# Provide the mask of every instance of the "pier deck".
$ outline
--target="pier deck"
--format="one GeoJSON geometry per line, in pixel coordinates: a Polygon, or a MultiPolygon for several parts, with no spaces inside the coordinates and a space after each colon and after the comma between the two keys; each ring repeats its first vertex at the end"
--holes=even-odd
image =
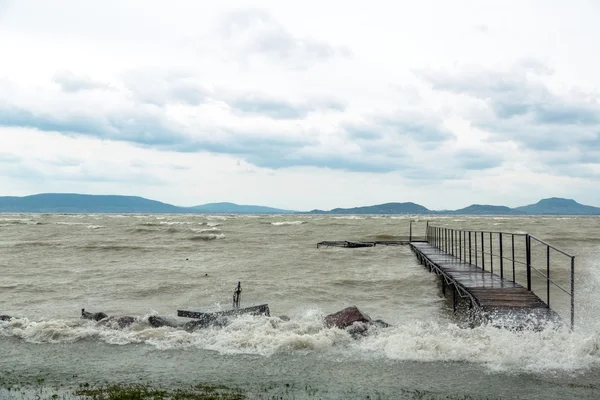
{"type": "Polygon", "coordinates": [[[472,305],[478,308],[487,315],[492,315],[496,318],[503,315],[510,315],[521,320],[527,316],[534,315],[538,318],[557,320],[558,316],[550,309],[547,304],[531,291],[519,284],[501,277],[476,265],[471,264],[441,250],[427,242],[412,242],[410,245],[420,262],[442,277],[444,285],[453,286],[460,296],[469,299],[472,305]]]}

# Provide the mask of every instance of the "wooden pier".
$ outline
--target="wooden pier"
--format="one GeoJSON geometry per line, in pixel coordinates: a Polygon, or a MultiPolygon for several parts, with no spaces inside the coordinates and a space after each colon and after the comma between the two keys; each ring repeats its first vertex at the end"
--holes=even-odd
{"type": "MultiPolygon", "coordinates": [[[[319,242],[317,248],[334,246],[350,248],[363,247],[374,247],[379,244],[398,245],[410,245],[419,262],[441,278],[444,296],[448,288],[452,290],[454,310],[461,299],[466,300],[470,308],[475,310],[477,314],[500,326],[520,328],[542,325],[549,321],[557,322],[562,320],[551,307],[551,290],[553,291],[552,304],[556,302],[556,295],[566,295],[570,303],[570,327],[574,329],[575,317],[575,289],[574,285],[575,257],[528,233],[517,233],[458,229],[431,226],[427,223],[425,238],[415,238],[412,233],[412,220],[408,239],[388,243],[356,241],[319,242]],[[563,269],[556,276],[568,276],[569,282],[558,282],[551,270],[551,264],[563,269]]],[[[561,306],[564,312],[567,303],[563,302],[561,306]]]]}
{"type": "Polygon", "coordinates": [[[471,308],[475,306],[484,316],[498,320],[507,320],[518,321],[517,324],[522,324],[527,317],[535,316],[537,320],[558,320],[558,315],[551,310],[546,303],[531,291],[519,284],[503,278],[489,271],[484,270],[480,267],[461,260],[457,257],[446,253],[428,243],[410,243],[411,247],[421,264],[441,277],[444,295],[447,287],[452,288],[454,308],[456,309],[457,295],[468,301],[471,308]]]}

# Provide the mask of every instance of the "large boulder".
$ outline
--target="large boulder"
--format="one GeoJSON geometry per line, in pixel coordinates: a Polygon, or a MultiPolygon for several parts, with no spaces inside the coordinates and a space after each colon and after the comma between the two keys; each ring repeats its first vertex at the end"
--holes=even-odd
{"type": "Polygon", "coordinates": [[[368,324],[372,322],[371,318],[367,315],[362,312],[355,306],[351,306],[344,309],[340,311],[326,316],[325,319],[325,325],[328,327],[336,327],[342,329],[346,328],[353,325],[355,323],[359,323],[368,324]]]}

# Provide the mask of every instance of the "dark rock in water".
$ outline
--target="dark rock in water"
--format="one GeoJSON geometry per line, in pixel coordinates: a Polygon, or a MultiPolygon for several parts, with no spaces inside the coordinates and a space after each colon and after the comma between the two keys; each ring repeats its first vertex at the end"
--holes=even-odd
{"type": "Polygon", "coordinates": [[[168,327],[180,327],[181,325],[179,322],[170,318],[158,316],[151,316],[148,318],[148,322],[151,326],[156,328],[161,327],[167,326],[168,327]]]}
{"type": "Polygon", "coordinates": [[[12,317],[7,315],[0,315],[0,321],[8,321],[12,319],[12,317]]]}
{"type": "Polygon", "coordinates": [[[116,321],[120,328],[124,328],[129,326],[132,324],[136,321],[136,318],[135,317],[127,316],[121,316],[116,318],[116,321]]]}
{"type": "Polygon", "coordinates": [[[94,313],[88,312],[84,310],[86,309],[82,309],[82,313],[81,318],[88,319],[96,321],[99,321],[108,317],[108,315],[102,312],[94,313]]]}
{"type": "Polygon", "coordinates": [[[352,325],[356,322],[365,323],[369,323],[372,321],[370,317],[362,312],[355,306],[351,306],[340,311],[326,316],[325,319],[325,323],[327,327],[338,327],[336,328],[344,329],[352,325]]]}
{"type": "Polygon", "coordinates": [[[137,318],[129,316],[111,316],[98,321],[98,325],[110,327],[115,328],[123,329],[129,326],[135,322],[137,318]]]}
{"type": "Polygon", "coordinates": [[[372,321],[372,324],[381,328],[386,328],[391,327],[391,325],[380,319],[372,321]]]}

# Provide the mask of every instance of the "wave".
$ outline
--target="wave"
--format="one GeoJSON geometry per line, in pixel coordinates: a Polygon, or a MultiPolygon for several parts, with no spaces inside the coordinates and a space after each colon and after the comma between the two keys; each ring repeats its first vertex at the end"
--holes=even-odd
{"type": "Polygon", "coordinates": [[[211,228],[199,229],[192,229],[191,231],[195,233],[199,233],[214,232],[221,232],[219,231],[221,230],[216,227],[209,227],[211,228]]]}
{"type": "Polygon", "coordinates": [[[101,225],[90,225],[86,226],[87,229],[91,229],[93,230],[106,228],[105,226],[101,225]]]}
{"type": "Polygon", "coordinates": [[[221,233],[222,234],[202,234],[193,236],[188,238],[188,240],[193,241],[209,241],[217,239],[221,239],[225,238],[225,235],[221,233]]]}
{"type": "Polygon", "coordinates": [[[269,224],[276,226],[298,225],[301,225],[305,223],[305,221],[280,221],[276,222],[272,222],[269,224]]]}
{"type": "Polygon", "coordinates": [[[314,353],[339,357],[427,362],[466,362],[479,364],[491,371],[504,371],[538,373],[553,371],[581,371],[600,365],[600,334],[572,333],[567,329],[552,327],[539,331],[517,331],[502,329],[487,325],[471,328],[462,327],[452,323],[441,323],[433,321],[408,321],[399,326],[387,328],[372,327],[362,336],[354,337],[346,330],[324,327],[323,322],[323,313],[311,309],[302,315],[288,320],[275,317],[240,316],[231,320],[229,325],[221,328],[208,328],[190,332],[177,328],[164,327],[152,329],[148,322],[149,315],[136,318],[131,326],[121,329],[109,324],[97,324],[92,321],[76,319],[70,320],[31,321],[26,318],[0,322],[0,336],[15,337],[34,343],[71,343],[83,340],[96,340],[115,345],[144,344],[161,350],[187,348],[197,348],[215,351],[222,354],[249,354],[269,357],[277,354],[314,353]]]}

